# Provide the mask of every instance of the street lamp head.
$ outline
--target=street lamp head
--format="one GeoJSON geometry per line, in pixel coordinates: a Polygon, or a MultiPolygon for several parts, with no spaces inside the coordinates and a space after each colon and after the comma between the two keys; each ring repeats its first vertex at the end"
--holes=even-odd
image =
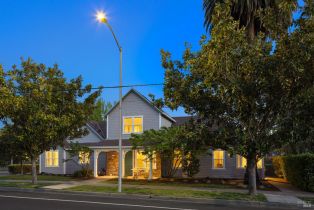
{"type": "Polygon", "coordinates": [[[107,23],[107,18],[106,14],[102,11],[97,11],[96,15],[95,15],[97,20],[101,23],[107,23]]]}

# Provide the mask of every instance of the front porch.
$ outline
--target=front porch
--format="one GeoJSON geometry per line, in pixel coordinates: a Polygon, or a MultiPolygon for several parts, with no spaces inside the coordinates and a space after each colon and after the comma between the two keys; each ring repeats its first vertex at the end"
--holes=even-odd
{"type": "MultiPolygon", "coordinates": [[[[139,179],[152,179],[161,177],[161,163],[160,156],[156,155],[150,160],[139,150],[133,150],[130,148],[122,148],[122,178],[139,179]]],[[[119,152],[118,148],[96,148],[98,149],[93,149],[93,153],[94,177],[113,178],[118,177],[119,169],[119,152]]]]}

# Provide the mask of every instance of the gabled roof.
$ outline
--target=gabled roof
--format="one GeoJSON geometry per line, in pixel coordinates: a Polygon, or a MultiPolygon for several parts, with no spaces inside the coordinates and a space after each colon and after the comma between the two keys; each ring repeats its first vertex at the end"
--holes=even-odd
{"type": "Polygon", "coordinates": [[[89,129],[92,131],[97,135],[101,137],[103,138],[101,139],[106,139],[106,131],[107,133],[106,124],[107,124],[106,121],[91,121],[87,123],[87,126],[92,129],[89,129]]]}
{"type": "MultiPolygon", "coordinates": [[[[164,117],[171,121],[175,123],[176,121],[176,120],[167,114],[167,113],[153,105],[151,101],[143,95],[134,89],[133,88],[131,89],[122,97],[122,102],[129,94],[133,93],[140,97],[140,98],[154,109],[164,117]]],[[[116,103],[107,113],[106,116],[112,112],[119,104],[120,103],[116,103]]]]}

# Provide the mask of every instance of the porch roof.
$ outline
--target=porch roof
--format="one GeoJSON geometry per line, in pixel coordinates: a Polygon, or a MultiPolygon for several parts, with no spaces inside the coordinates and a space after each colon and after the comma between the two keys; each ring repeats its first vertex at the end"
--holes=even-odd
{"type": "MultiPolygon", "coordinates": [[[[119,140],[117,139],[105,139],[107,140],[103,140],[99,142],[83,143],[81,143],[81,145],[91,147],[115,147],[119,146],[119,140]]],[[[128,147],[132,146],[131,142],[127,139],[123,139],[122,142],[122,146],[126,147],[126,146],[128,147]]]]}

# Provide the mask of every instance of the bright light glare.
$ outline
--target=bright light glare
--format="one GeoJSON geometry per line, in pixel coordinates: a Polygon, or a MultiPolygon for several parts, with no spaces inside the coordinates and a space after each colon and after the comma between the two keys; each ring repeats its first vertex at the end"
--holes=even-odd
{"type": "Polygon", "coordinates": [[[107,20],[106,14],[102,11],[97,11],[96,15],[95,15],[97,20],[100,22],[106,22],[107,20]]]}

